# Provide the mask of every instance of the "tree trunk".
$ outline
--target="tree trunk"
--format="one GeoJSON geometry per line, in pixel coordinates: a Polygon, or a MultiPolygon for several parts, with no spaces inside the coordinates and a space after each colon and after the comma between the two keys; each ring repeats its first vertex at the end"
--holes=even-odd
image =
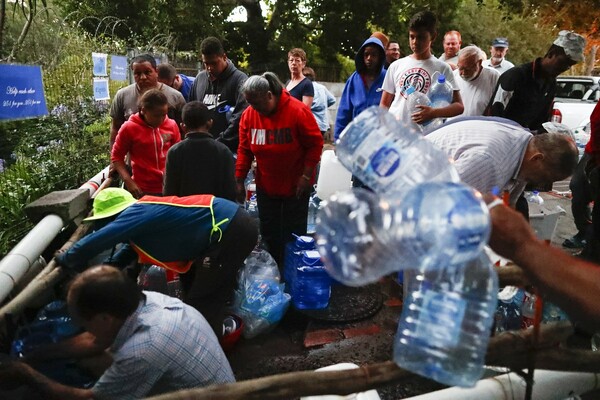
{"type": "Polygon", "coordinates": [[[7,61],[10,62],[15,58],[23,43],[27,35],[32,24],[35,13],[35,4],[34,0],[29,0],[27,10],[28,10],[27,19],[18,38],[13,47],[7,61]]]}
{"type": "Polygon", "coordinates": [[[585,63],[585,70],[584,75],[591,75],[593,70],[597,52],[599,46],[594,44],[591,48],[589,56],[586,58],[585,63]]]}
{"type": "Polygon", "coordinates": [[[3,35],[5,27],[6,11],[6,0],[0,0],[0,59],[2,59],[3,53],[3,40],[4,36],[3,35]]]}

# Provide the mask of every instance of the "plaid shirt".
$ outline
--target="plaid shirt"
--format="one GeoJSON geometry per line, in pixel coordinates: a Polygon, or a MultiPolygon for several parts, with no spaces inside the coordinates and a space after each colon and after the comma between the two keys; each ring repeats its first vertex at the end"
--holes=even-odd
{"type": "Polygon", "coordinates": [[[154,292],[144,292],[145,296],[135,312],[129,316],[120,330],[111,348],[114,361],[92,389],[95,397],[115,399],[134,399],[177,390],[233,382],[235,381],[231,368],[210,326],[198,311],[176,299],[154,292]]]}

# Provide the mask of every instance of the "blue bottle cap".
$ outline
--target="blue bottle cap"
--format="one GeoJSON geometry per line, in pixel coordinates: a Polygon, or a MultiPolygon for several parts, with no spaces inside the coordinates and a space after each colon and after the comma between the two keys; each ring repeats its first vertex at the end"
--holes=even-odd
{"type": "Polygon", "coordinates": [[[440,74],[438,77],[438,83],[442,84],[445,83],[446,79],[444,74],[440,74]]]}

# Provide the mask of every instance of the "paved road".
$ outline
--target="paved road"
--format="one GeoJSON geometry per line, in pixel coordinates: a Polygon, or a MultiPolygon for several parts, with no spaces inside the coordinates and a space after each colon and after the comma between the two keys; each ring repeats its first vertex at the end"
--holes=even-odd
{"type": "MultiPolygon", "coordinates": [[[[401,310],[401,288],[391,279],[385,279],[381,285],[383,304],[381,310],[372,317],[359,322],[343,324],[323,323],[308,319],[295,312],[289,312],[282,324],[269,333],[250,340],[243,339],[228,356],[238,379],[242,380],[280,373],[313,369],[341,362],[352,362],[359,365],[379,362],[391,359],[393,340],[401,310]]],[[[559,217],[556,229],[552,238],[552,244],[560,247],[564,239],[572,236],[575,232],[570,206],[571,201],[568,192],[568,181],[555,183],[552,193],[541,193],[545,201],[544,206],[551,210],[558,206],[564,210],[564,214],[559,217]]],[[[437,390],[444,387],[436,382],[415,376],[399,385],[378,389],[381,399],[399,399],[437,390]]]]}

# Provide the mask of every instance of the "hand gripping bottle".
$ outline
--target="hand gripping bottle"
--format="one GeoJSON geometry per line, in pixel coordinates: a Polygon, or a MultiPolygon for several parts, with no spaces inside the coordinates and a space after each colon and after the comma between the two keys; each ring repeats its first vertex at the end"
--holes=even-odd
{"type": "Polygon", "coordinates": [[[360,113],[342,132],[336,146],[336,151],[340,162],[365,184],[378,194],[400,197],[417,184],[430,181],[447,181],[456,182],[460,181],[457,171],[449,161],[448,156],[410,127],[399,122],[386,110],[377,106],[373,106],[360,113]]]}
{"type": "Polygon", "coordinates": [[[442,268],[447,265],[470,261],[478,257],[489,237],[490,228],[488,211],[478,192],[463,184],[448,182],[432,182],[419,185],[399,200],[390,200],[361,189],[336,193],[319,212],[317,231],[317,245],[329,274],[335,279],[348,286],[360,286],[376,281],[383,276],[396,271],[419,267],[442,268]]]}
{"type": "MultiPolygon", "coordinates": [[[[412,86],[408,86],[405,92],[407,96],[406,102],[407,100],[408,117],[412,116],[412,114],[421,110],[420,105],[426,106],[433,107],[432,103],[429,98],[426,94],[418,91],[412,86]]],[[[425,122],[421,124],[414,123],[411,118],[410,123],[417,128],[421,133],[431,122],[431,120],[425,122]]],[[[407,123],[410,121],[406,121],[407,123]]]]}
{"type": "Polygon", "coordinates": [[[497,302],[498,283],[496,271],[487,255],[482,251],[479,257],[469,261],[449,265],[442,269],[420,268],[418,272],[418,279],[412,280],[409,286],[408,302],[405,302],[394,344],[394,361],[402,368],[450,386],[472,387],[482,376],[484,361],[497,302]]]}

